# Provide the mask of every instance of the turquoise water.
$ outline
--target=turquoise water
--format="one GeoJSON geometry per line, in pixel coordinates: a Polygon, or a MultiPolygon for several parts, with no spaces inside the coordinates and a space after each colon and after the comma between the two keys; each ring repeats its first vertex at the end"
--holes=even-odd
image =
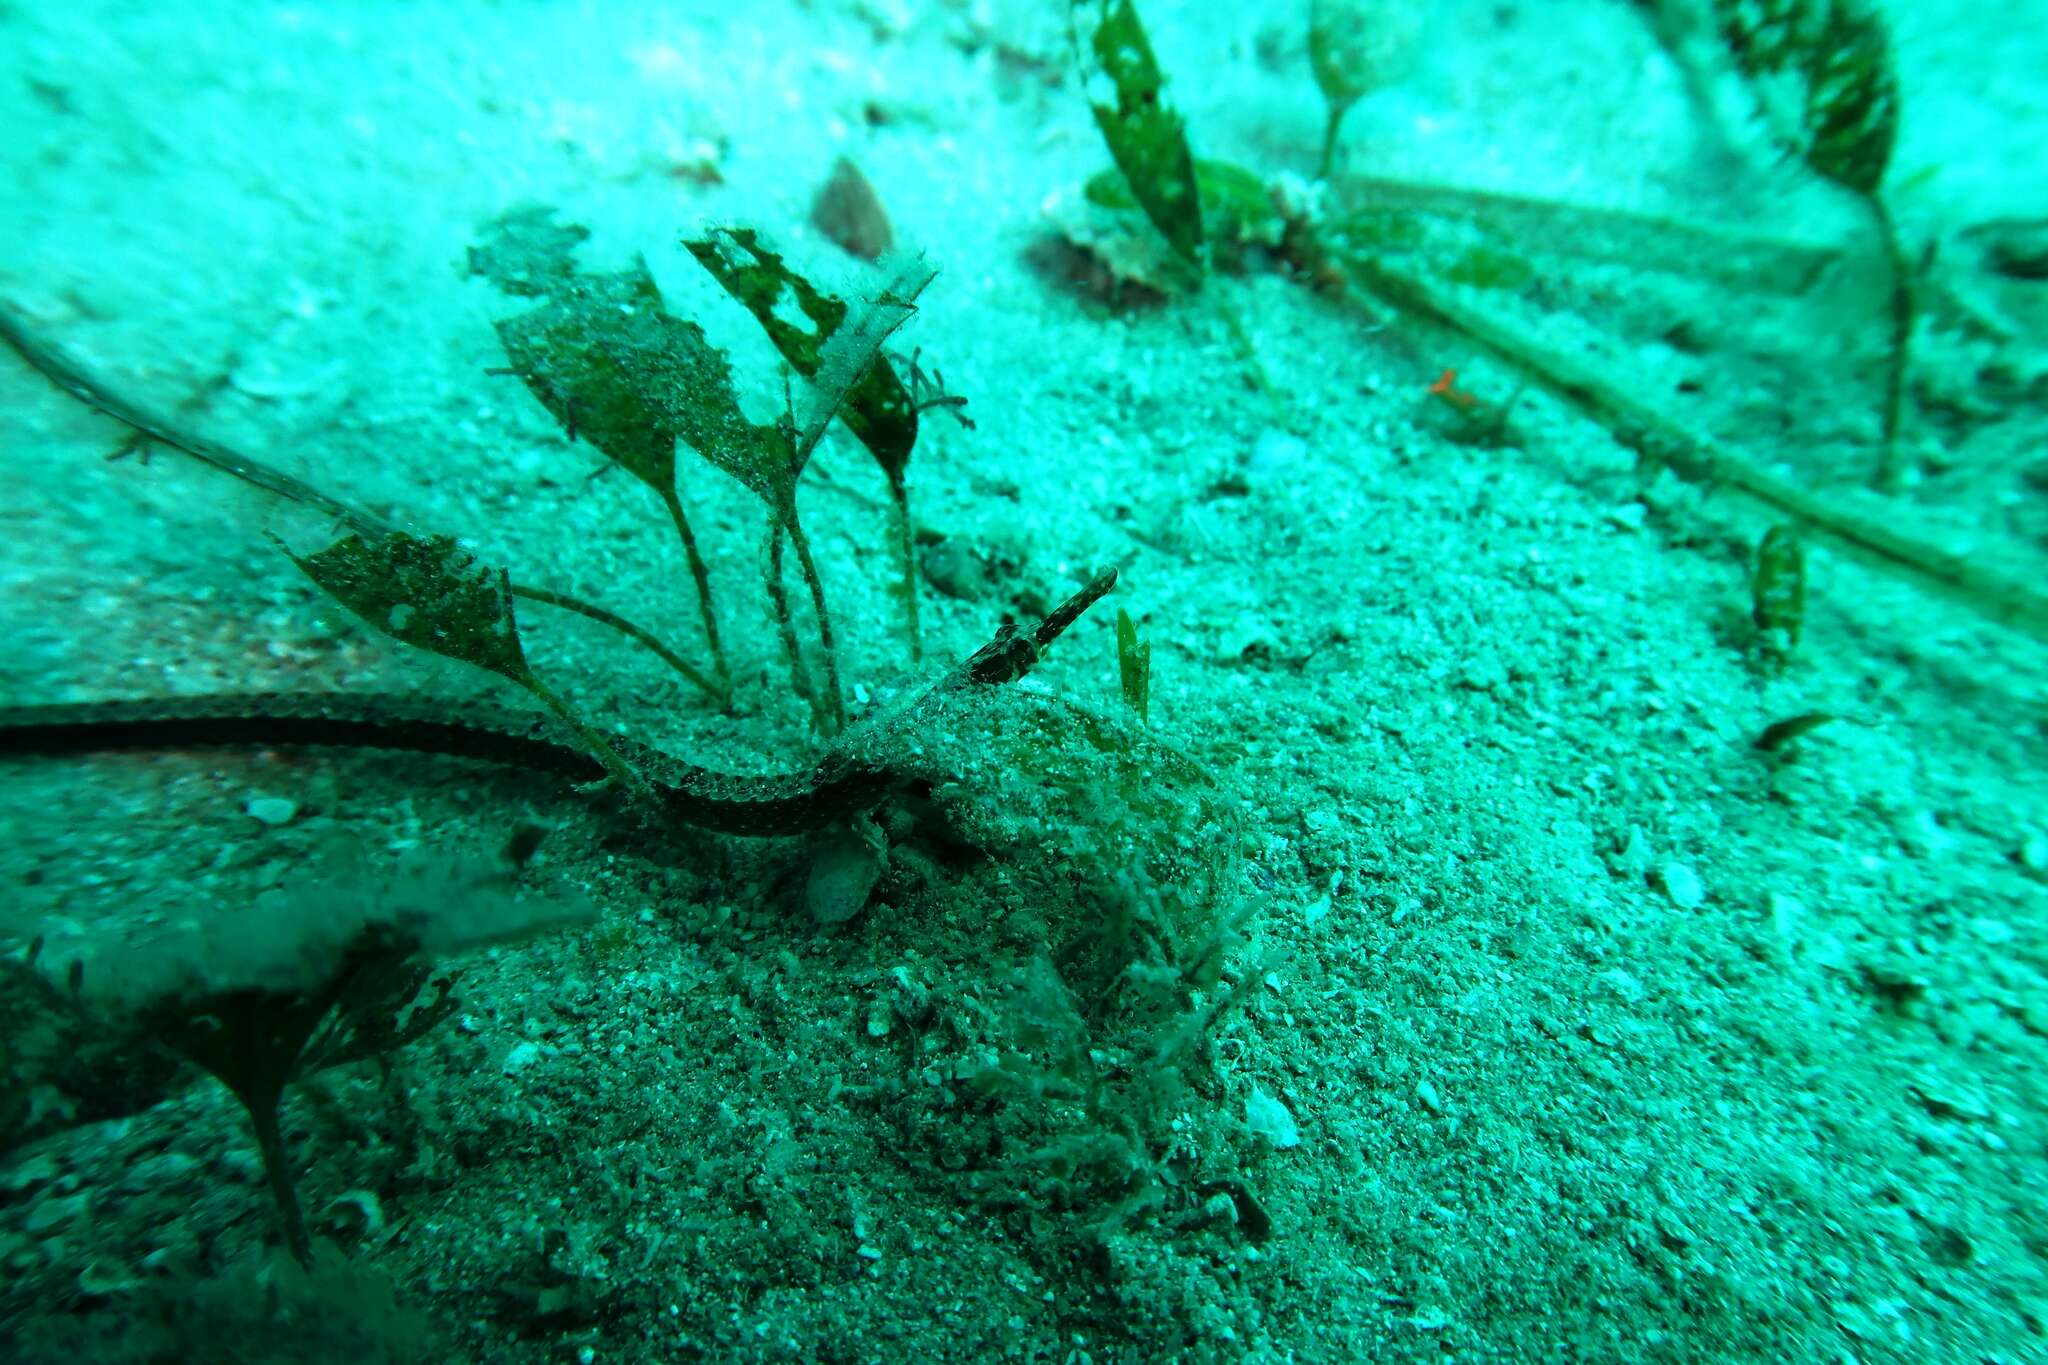
{"type": "Polygon", "coordinates": [[[2043,760],[2048,343],[2039,8],[1326,2],[1256,12],[1162,0],[772,0],[756,5],[0,6],[0,341],[0,1356],[10,1360],[2030,1361],[2048,1335],[2048,793],[2043,760]]]}

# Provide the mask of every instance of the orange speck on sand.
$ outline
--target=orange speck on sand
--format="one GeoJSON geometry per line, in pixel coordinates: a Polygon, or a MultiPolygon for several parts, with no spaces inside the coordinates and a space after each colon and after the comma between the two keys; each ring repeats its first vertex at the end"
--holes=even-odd
{"type": "Polygon", "coordinates": [[[1470,392],[1456,387],[1457,369],[1448,367],[1427,390],[1429,394],[1466,413],[1473,413],[1485,406],[1482,401],[1470,392]]]}

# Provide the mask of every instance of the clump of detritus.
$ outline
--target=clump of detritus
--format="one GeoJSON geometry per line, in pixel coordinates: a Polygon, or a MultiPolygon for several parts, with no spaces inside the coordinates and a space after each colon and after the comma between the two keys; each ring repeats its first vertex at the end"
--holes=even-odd
{"type": "Polygon", "coordinates": [[[1147,733],[1136,713],[1102,716],[1019,690],[956,693],[920,716],[915,752],[902,764],[931,785],[927,825],[945,829],[947,843],[993,855],[1003,873],[987,893],[1005,908],[988,912],[996,934],[976,947],[990,964],[973,986],[976,996],[995,1005],[960,1011],[952,1053],[941,1069],[955,1090],[992,1109],[1007,1156],[983,1187],[984,1195],[1079,1211],[1086,1225],[1104,1233],[1162,1207],[1188,1172],[1170,1120],[1189,1105],[1189,1084],[1203,1067],[1203,1047],[1238,994],[1229,966],[1249,923],[1238,894],[1241,828],[1233,805],[1202,766],[1147,733]]]}

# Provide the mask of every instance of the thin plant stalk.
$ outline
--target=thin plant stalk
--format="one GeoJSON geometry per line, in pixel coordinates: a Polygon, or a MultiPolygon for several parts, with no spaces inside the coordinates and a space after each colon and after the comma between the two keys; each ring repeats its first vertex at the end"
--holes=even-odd
{"type": "Polygon", "coordinates": [[[637,800],[653,805],[655,800],[653,791],[646,779],[629,765],[596,730],[577,716],[561,698],[529,671],[520,681],[530,693],[574,731],[616,781],[637,800]]]}
{"type": "Polygon", "coordinates": [[[1334,99],[1329,101],[1325,130],[1317,174],[1318,180],[1328,180],[1335,168],[1341,126],[1352,105],[1352,101],[1339,101],[1334,99]]]}
{"type": "Polygon", "coordinates": [[[247,1106],[269,1186],[279,1210],[288,1249],[301,1268],[311,1269],[313,1262],[311,1238],[292,1176],[289,1152],[283,1139],[279,1109],[281,1094],[270,1094],[247,1106]]]}
{"type": "Polygon", "coordinates": [[[514,582],[509,589],[514,596],[538,602],[580,615],[618,631],[657,655],[666,664],[722,706],[730,705],[730,689],[722,691],[715,682],[640,626],[603,608],[569,595],[514,582]]]}
{"type": "Polygon", "coordinates": [[[713,669],[718,691],[729,705],[732,688],[730,670],[721,644],[711,593],[708,570],[677,493],[671,488],[664,492],[663,499],[681,540],[697,595],[701,617],[713,663],[713,669]]]}
{"type": "Polygon", "coordinates": [[[832,621],[827,609],[822,582],[809,548],[808,540],[795,518],[791,517],[786,528],[792,545],[796,551],[801,572],[809,590],[818,624],[824,674],[825,714],[829,719],[831,732],[835,733],[844,726],[845,718],[832,621]]]}
{"type": "Polygon", "coordinates": [[[811,710],[814,725],[823,730],[825,719],[805,665],[784,581],[783,566],[784,528],[778,523],[771,532],[766,583],[780,638],[791,669],[792,687],[811,710]]]}
{"type": "Polygon", "coordinates": [[[1883,442],[1877,481],[1880,488],[1893,493],[1904,487],[1908,473],[1906,457],[1900,452],[1898,440],[1904,407],[1905,385],[1915,324],[1915,307],[1909,265],[1888,206],[1878,194],[1865,197],[1887,257],[1891,279],[1890,309],[1892,327],[1882,431],[1883,442]]]}
{"type": "Polygon", "coordinates": [[[914,526],[909,507],[907,487],[900,473],[892,473],[889,477],[891,500],[891,523],[901,575],[899,590],[905,615],[905,625],[911,660],[916,663],[922,659],[921,631],[917,587],[914,526]]]}

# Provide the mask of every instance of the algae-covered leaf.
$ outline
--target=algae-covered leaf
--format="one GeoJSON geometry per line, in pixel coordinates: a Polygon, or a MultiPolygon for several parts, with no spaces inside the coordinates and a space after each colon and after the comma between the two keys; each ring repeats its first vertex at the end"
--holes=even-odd
{"type": "Polygon", "coordinates": [[[507,293],[522,296],[541,296],[549,294],[573,277],[575,248],[590,235],[581,225],[553,223],[553,209],[543,205],[526,205],[511,210],[483,227],[481,243],[469,249],[469,273],[487,278],[507,293]]]}
{"type": "Polygon", "coordinates": [[[300,557],[278,542],[287,555],[323,589],[375,629],[400,642],[498,674],[527,690],[574,730],[617,782],[643,800],[651,798],[647,784],[612,748],[537,677],[526,662],[517,629],[508,571],[482,564],[448,535],[421,537],[394,530],[373,540],[354,533],[314,554],[300,557]]]}
{"type": "Polygon", "coordinates": [[[628,272],[578,278],[540,307],[495,325],[513,369],[570,434],[581,437],[667,499],[675,484],[674,450],[678,439],[776,506],[792,480],[788,438],[773,427],[754,423],[745,416],[734,391],[729,363],[696,323],[666,313],[658,288],[642,264],[628,272]]]}
{"type": "Polygon", "coordinates": [[[1200,261],[1204,239],[1201,205],[1194,164],[1180,114],[1167,105],[1163,96],[1165,81],[1132,0],[1075,0],[1076,34],[1088,29],[1087,50],[1093,64],[1089,85],[1091,107],[1104,140],[1138,203],[1178,256],[1191,263],[1200,261]]]}
{"type": "Polygon", "coordinates": [[[784,358],[805,376],[815,372],[825,342],[847,314],[846,303],[818,289],[784,262],[783,256],[762,244],[755,228],[712,228],[700,237],[682,239],[685,250],[733,297],[754,315],[784,358]],[[797,323],[785,310],[791,305],[811,324],[808,328],[797,323]]]}
{"type": "Polygon", "coordinates": [[[737,404],[726,359],[695,324],[670,314],[644,261],[613,275],[576,274],[570,254],[583,229],[550,225],[546,209],[517,210],[485,229],[486,245],[472,252],[472,269],[543,301],[527,313],[494,324],[511,365],[500,372],[516,374],[574,441],[580,434],[608,458],[654,490],[670,514],[687,560],[715,669],[711,690],[723,700],[729,693],[729,677],[711,600],[709,576],[676,486],[675,445],[680,436],[708,457],[753,469],[760,438],[737,404]]]}
{"type": "Polygon", "coordinates": [[[1488,290],[1521,288],[1535,278],[1535,271],[1527,260],[1508,251],[1482,245],[1473,245],[1453,254],[1441,266],[1441,277],[1450,282],[1488,290]]]}
{"type": "MultiPolygon", "coordinates": [[[[783,358],[804,377],[817,379],[832,340],[855,310],[844,300],[815,286],[760,240],[758,232],[749,228],[714,228],[700,236],[683,239],[684,249],[734,298],[753,314],[783,358]],[[810,325],[800,325],[791,315],[790,306],[810,325]]],[[[918,433],[918,408],[911,394],[887,359],[878,355],[841,399],[836,413],[894,483],[901,482],[918,433]]]]}
{"type": "Polygon", "coordinates": [[[375,629],[403,643],[485,669],[526,685],[531,678],[518,635],[507,571],[484,565],[448,535],[421,537],[394,530],[374,540],[354,533],[311,555],[299,556],[280,544],[290,558],[324,590],[375,629]]]}
{"type": "Polygon", "coordinates": [[[704,342],[700,328],[665,314],[659,290],[643,263],[626,272],[562,280],[546,303],[525,313],[494,324],[512,370],[573,438],[580,436],[627,471],[665,495],[673,485],[675,431],[667,424],[652,381],[668,366],[680,370],[676,380],[730,396],[730,382],[721,356],[704,342]]]}
{"type": "Polygon", "coordinates": [[[733,407],[694,407],[690,393],[678,390],[667,397],[677,405],[673,413],[685,444],[761,498],[780,523],[794,516],[795,485],[800,468],[792,431],[781,426],[751,423],[733,407]]]}
{"type": "MultiPolygon", "coordinates": [[[[875,297],[851,303],[820,290],[746,228],[715,228],[682,244],[713,278],[754,315],[786,361],[812,383],[801,419],[792,410],[786,427],[757,428],[752,450],[738,442],[734,451],[749,471],[722,464],[768,500],[780,525],[793,535],[801,560],[808,561],[808,548],[796,529],[795,486],[811,454],[835,417],[842,420],[884,472],[890,491],[894,537],[902,576],[898,590],[913,655],[919,652],[913,543],[906,470],[918,433],[918,401],[880,349],[915,310],[915,300],[936,274],[919,259],[897,268],[875,297]]],[[[786,628],[785,643],[801,677],[800,663],[786,628]]]]}
{"type": "Polygon", "coordinates": [[[1714,14],[1727,48],[1778,138],[1816,173],[1864,196],[1873,196],[1885,177],[1896,140],[1899,112],[1898,90],[1883,22],[1857,0],[1714,0],[1714,14]]]}

